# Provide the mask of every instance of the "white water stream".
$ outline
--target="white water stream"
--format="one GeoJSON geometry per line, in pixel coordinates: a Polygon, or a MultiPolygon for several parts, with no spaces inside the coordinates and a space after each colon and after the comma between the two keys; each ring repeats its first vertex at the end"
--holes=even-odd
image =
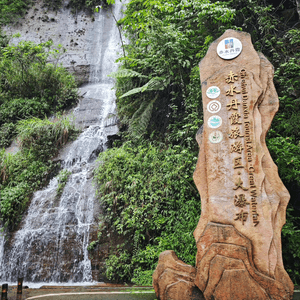
{"type": "MultiPolygon", "coordinates": [[[[53,178],[45,189],[35,192],[26,215],[23,219],[19,230],[9,239],[0,236],[0,283],[10,282],[15,284],[18,277],[24,277],[24,284],[34,282],[63,283],[92,283],[92,273],[91,262],[88,257],[89,232],[91,228],[97,226],[96,219],[99,212],[99,205],[95,196],[95,190],[92,183],[92,174],[97,155],[106,148],[107,135],[115,134],[117,130],[114,118],[107,118],[115,113],[115,95],[113,89],[114,81],[106,75],[117,70],[116,60],[121,50],[119,33],[110,11],[102,11],[95,15],[94,29],[89,38],[92,44],[89,58],[91,62],[90,83],[80,88],[80,92],[85,97],[74,111],[77,125],[85,129],[79,138],[61,152],[62,167],[70,172],[68,181],[60,198],[56,197],[58,182],[57,178],[53,178]]],[[[122,4],[117,0],[112,11],[118,20],[121,16],[122,4]]]]}

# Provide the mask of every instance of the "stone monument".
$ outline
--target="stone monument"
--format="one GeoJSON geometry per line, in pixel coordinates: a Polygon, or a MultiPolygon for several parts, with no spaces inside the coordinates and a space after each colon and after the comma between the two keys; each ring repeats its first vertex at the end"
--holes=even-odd
{"type": "Polygon", "coordinates": [[[200,193],[202,210],[199,222],[194,232],[197,247],[196,264],[195,268],[179,260],[172,250],[161,253],[157,267],[153,275],[153,284],[157,297],[161,300],[183,300],[198,299],[215,300],[292,299],[294,286],[283,266],[281,243],[281,231],[285,221],[286,209],[290,196],[279,177],[277,167],[272,160],[266,145],[265,139],[273,118],[279,106],[279,101],[273,82],[273,67],[264,55],[255,51],[249,34],[228,29],[220,38],[211,44],[205,57],[200,63],[200,74],[202,89],[204,120],[203,130],[199,130],[196,137],[200,150],[194,177],[195,183],[200,193]]]}

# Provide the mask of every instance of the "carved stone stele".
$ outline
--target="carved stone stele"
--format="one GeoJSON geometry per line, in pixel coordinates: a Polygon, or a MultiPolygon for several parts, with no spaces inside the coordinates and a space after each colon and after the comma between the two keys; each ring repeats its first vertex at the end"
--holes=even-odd
{"type": "Polygon", "coordinates": [[[157,268],[153,275],[153,283],[157,297],[162,300],[178,299],[182,300],[199,299],[213,300],[292,299],[294,286],[283,266],[281,243],[281,231],[285,221],[286,209],[290,196],[279,177],[277,167],[272,160],[266,145],[265,139],[273,118],[279,107],[279,101],[273,82],[273,67],[264,55],[255,51],[249,34],[228,29],[220,38],[211,44],[207,53],[200,65],[204,120],[203,130],[199,131],[196,137],[200,148],[198,160],[194,174],[194,180],[201,197],[201,216],[194,233],[197,247],[196,268],[187,265],[178,259],[173,250],[161,253],[157,268]],[[231,59],[223,59],[220,51],[240,51],[239,55],[231,59]],[[242,51],[238,48],[236,38],[242,43],[242,51]],[[218,47],[222,42],[225,46],[223,50],[218,47]]]}

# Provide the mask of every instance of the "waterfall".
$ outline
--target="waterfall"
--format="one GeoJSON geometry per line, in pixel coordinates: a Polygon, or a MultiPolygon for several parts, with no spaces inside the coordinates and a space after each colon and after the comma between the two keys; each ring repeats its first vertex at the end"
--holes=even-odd
{"type": "MultiPolygon", "coordinates": [[[[117,70],[117,65],[115,61],[121,51],[119,33],[113,17],[109,10],[103,10],[96,14],[92,32],[87,37],[90,41],[90,55],[87,60],[91,61],[89,83],[80,88],[80,93],[85,96],[74,110],[74,114],[77,126],[84,129],[78,139],[63,149],[59,156],[62,167],[69,175],[68,180],[60,197],[57,197],[58,177],[52,179],[47,187],[34,193],[32,200],[18,230],[10,238],[5,240],[3,235],[0,235],[0,282],[16,282],[18,277],[23,277],[25,282],[43,282],[54,283],[67,282],[71,283],[82,282],[92,282],[93,278],[92,273],[91,262],[88,257],[87,247],[90,239],[89,234],[92,228],[97,228],[97,218],[100,212],[100,207],[95,196],[95,190],[92,183],[93,171],[98,154],[106,148],[107,135],[115,134],[117,130],[115,118],[108,118],[115,115],[115,95],[112,89],[115,82],[107,75],[117,70]]],[[[112,11],[118,20],[121,16],[122,4],[117,0],[112,11]]]]}

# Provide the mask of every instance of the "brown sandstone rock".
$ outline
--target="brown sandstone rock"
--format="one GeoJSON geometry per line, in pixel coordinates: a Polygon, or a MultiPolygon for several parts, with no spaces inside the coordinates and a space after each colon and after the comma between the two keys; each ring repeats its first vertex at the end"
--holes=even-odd
{"type": "MultiPolygon", "coordinates": [[[[285,214],[290,195],[279,178],[277,167],[272,160],[265,142],[265,138],[279,105],[278,97],[273,82],[273,67],[264,56],[254,50],[249,34],[228,29],[219,39],[212,43],[205,57],[200,64],[200,71],[204,116],[203,132],[198,132],[196,138],[200,148],[199,156],[194,176],[194,180],[200,194],[202,207],[201,216],[194,234],[197,243],[196,274],[193,282],[194,271],[190,273],[186,291],[190,291],[194,283],[204,293],[205,299],[292,299],[293,285],[283,266],[281,248],[281,229],[285,222],[285,214]],[[242,44],[242,51],[238,56],[230,60],[221,58],[218,44],[226,38],[224,52],[237,51],[238,42],[232,38],[237,38],[242,44]]],[[[160,260],[157,269],[161,275],[168,271],[168,276],[155,276],[156,294],[163,299],[180,299],[171,293],[169,298],[163,298],[168,288],[179,281],[177,275],[182,271],[174,267],[170,268],[160,260]]],[[[191,299],[190,293],[181,291],[184,299],[191,299]]],[[[184,289],[184,284],[178,284],[177,290],[184,289]]]]}
{"type": "Polygon", "coordinates": [[[169,251],[165,251],[160,254],[159,261],[158,265],[153,275],[153,285],[156,294],[160,300],[183,300],[187,299],[200,300],[204,298],[200,290],[196,287],[194,283],[196,274],[196,269],[191,266],[186,264],[180,260],[179,260],[174,251],[170,250],[169,251]]]}

